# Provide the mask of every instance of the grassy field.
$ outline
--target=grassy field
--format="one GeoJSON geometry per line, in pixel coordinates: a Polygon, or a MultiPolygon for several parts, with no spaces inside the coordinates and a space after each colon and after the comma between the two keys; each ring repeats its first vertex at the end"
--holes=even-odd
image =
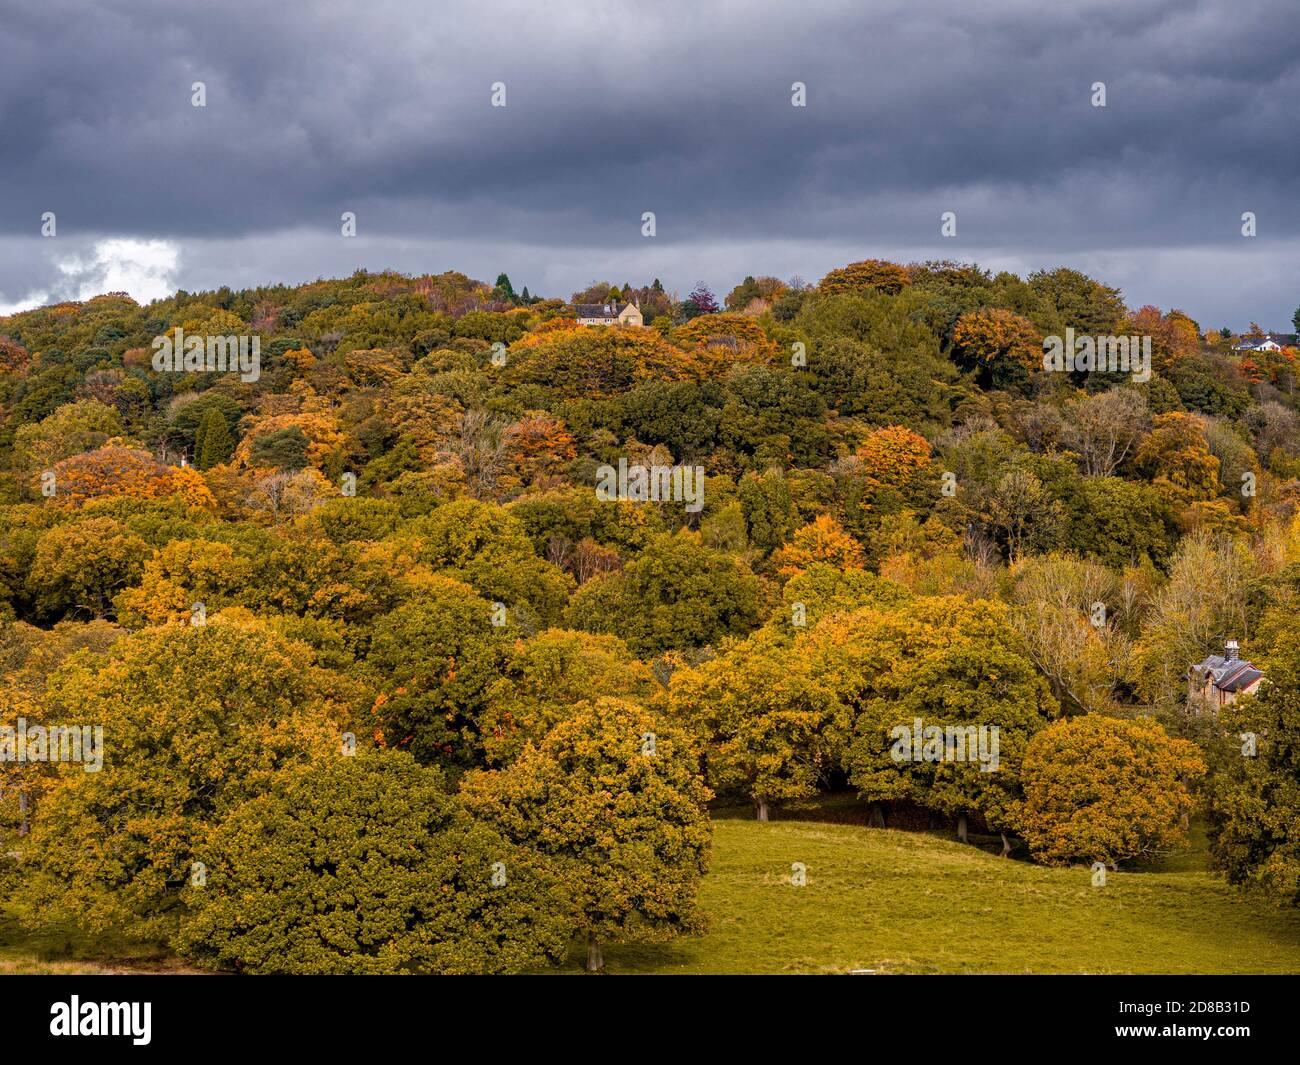
{"type": "MultiPolygon", "coordinates": [[[[1145,869],[1110,874],[1105,887],[1093,888],[1087,868],[1046,869],[957,842],[945,834],[892,831],[824,821],[780,820],[763,824],[718,813],[712,867],[701,894],[711,927],[706,935],[660,945],[608,946],[605,952],[608,973],[844,973],[861,968],[883,973],[1300,973],[1300,913],[1276,910],[1246,898],[1205,869],[1204,839],[1195,833],[1192,850],[1145,869]],[[790,886],[793,862],[807,866],[807,886],[790,886]]],[[[157,953],[108,941],[92,943],[64,928],[28,935],[0,911],[0,972],[193,972],[157,953]]],[[[823,807],[807,816],[835,815],[823,807]]],[[[576,949],[569,971],[580,969],[576,949]]]]}
{"type": "Polygon", "coordinates": [[[604,955],[610,973],[845,973],[858,968],[893,973],[1300,973],[1300,915],[1248,900],[1205,869],[1204,839],[1197,834],[1192,850],[1144,870],[1109,874],[1106,887],[1094,888],[1087,868],[1049,869],[999,856],[936,834],[880,830],[854,825],[797,821],[757,822],[721,817],[715,821],[714,861],[701,893],[711,926],[707,935],[664,945],[608,947],[604,955]],[[807,866],[806,887],[790,886],[792,862],[807,866]]]}

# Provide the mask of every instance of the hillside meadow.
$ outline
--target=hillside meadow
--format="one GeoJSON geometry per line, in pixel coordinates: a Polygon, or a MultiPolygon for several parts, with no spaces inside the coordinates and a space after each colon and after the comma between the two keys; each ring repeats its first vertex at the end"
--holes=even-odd
{"type": "MultiPolygon", "coordinates": [[[[999,857],[990,838],[989,849],[957,842],[945,834],[884,830],[814,818],[855,816],[855,804],[830,800],[790,811],[790,819],[761,824],[730,808],[715,812],[712,864],[699,893],[708,921],[707,933],[663,944],[615,945],[605,950],[606,972],[612,975],[729,974],[849,974],[866,969],[877,975],[956,973],[1104,974],[1289,973],[1300,970],[1300,915],[1241,895],[1207,869],[1204,833],[1194,824],[1190,849],[1130,871],[1109,874],[1105,887],[1094,888],[1087,868],[1051,868],[999,857]],[[798,860],[808,868],[805,887],[790,886],[790,866],[798,860]]],[[[10,914],[0,915],[0,973],[203,973],[157,950],[108,938],[94,939],[65,926],[24,935],[10,914]]],[[[545,972],[581,973],[582,945],[576,942],[568,966],[545,972]]]]}

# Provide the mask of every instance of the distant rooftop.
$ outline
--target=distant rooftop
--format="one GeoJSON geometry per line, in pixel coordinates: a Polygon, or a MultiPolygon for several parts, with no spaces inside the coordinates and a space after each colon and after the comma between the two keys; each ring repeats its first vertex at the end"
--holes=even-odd
{"type": "Polygon", "coordinates": [[[1228,692],[1237,692],[1243,690],[1264,676],[1263,672],[1255,667],[1250,662],[1234,657],[1211,655],[1201,662],[1194,665],[1193,670],[1202,675],[1209,673],[1217,689],[1228,692]]]}
{"type": "Polygon", "coordinates": [[[630,304],[624,303],[608,303],[604,304],[573,304],[576,318],[617,318],[623,309],[630,304]]]}

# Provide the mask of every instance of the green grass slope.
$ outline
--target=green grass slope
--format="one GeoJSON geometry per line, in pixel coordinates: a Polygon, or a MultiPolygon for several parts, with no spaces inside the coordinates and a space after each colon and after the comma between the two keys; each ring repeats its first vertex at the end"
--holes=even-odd
{"type": "MultiPolygon", "coordinates": [[[[868,968],[880,973],[1300,973],[1300,912],[1278,910],[1243,895],[1206,869],[1203,837],[1195,833],[1192,849],[1146,869],[1109,874],[1106,886],[1094,888],[1087,868],[1051,869],[1009,859],[939,834],[872,829],[861,825],[785,820],[765,824],[723,816],[716,819],[712,866],[701,891],[710,926],[707,934],[663,944],[605,946],[607,972],[614,974],[741,974],[842,973],[868,968]],[[789,878],[794,861],[807,866],[807,886],[792,887],[789,878]]],[[[0,973],[195,972],[164,954],[113,939],[90,940],[69,927],[27,932],[0,910],[0,973]]],[[[582,959],[576,946],[566,971],[579,973],[582,959]]],[[[835,810],[811,809],[788,816],[825,816],[835,810]]]]}
{"type": "Polygon", "coordinates": [[[861,826],[790,821],[716,820],[712,867],[701,894],[711,924],[708,934],[663,945],[609,946],[604,955],[609,973],[842,973],[865,968],[882,973],[1300,973],[1300,915],[1247,899],[1205,868],[1201,848],[1146,871],[1110,873],[1106,886],[1094,888],[1087,868],[1051,869],[1012,860],[932,834],[872,829],[861,826]],[[791,863],[807,866],[806,887],[790,886],[791,863]]]}

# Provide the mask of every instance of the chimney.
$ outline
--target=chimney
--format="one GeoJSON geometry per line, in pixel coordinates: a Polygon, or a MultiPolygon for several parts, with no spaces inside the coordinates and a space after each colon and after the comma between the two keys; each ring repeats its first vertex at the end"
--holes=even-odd
{"type": "Polygon", "coordinates": [[[1238,642],[1234,639],[1228,639],[1225,644],[1225,659],[1230,662],[1238,660],[1238,642]]]}

